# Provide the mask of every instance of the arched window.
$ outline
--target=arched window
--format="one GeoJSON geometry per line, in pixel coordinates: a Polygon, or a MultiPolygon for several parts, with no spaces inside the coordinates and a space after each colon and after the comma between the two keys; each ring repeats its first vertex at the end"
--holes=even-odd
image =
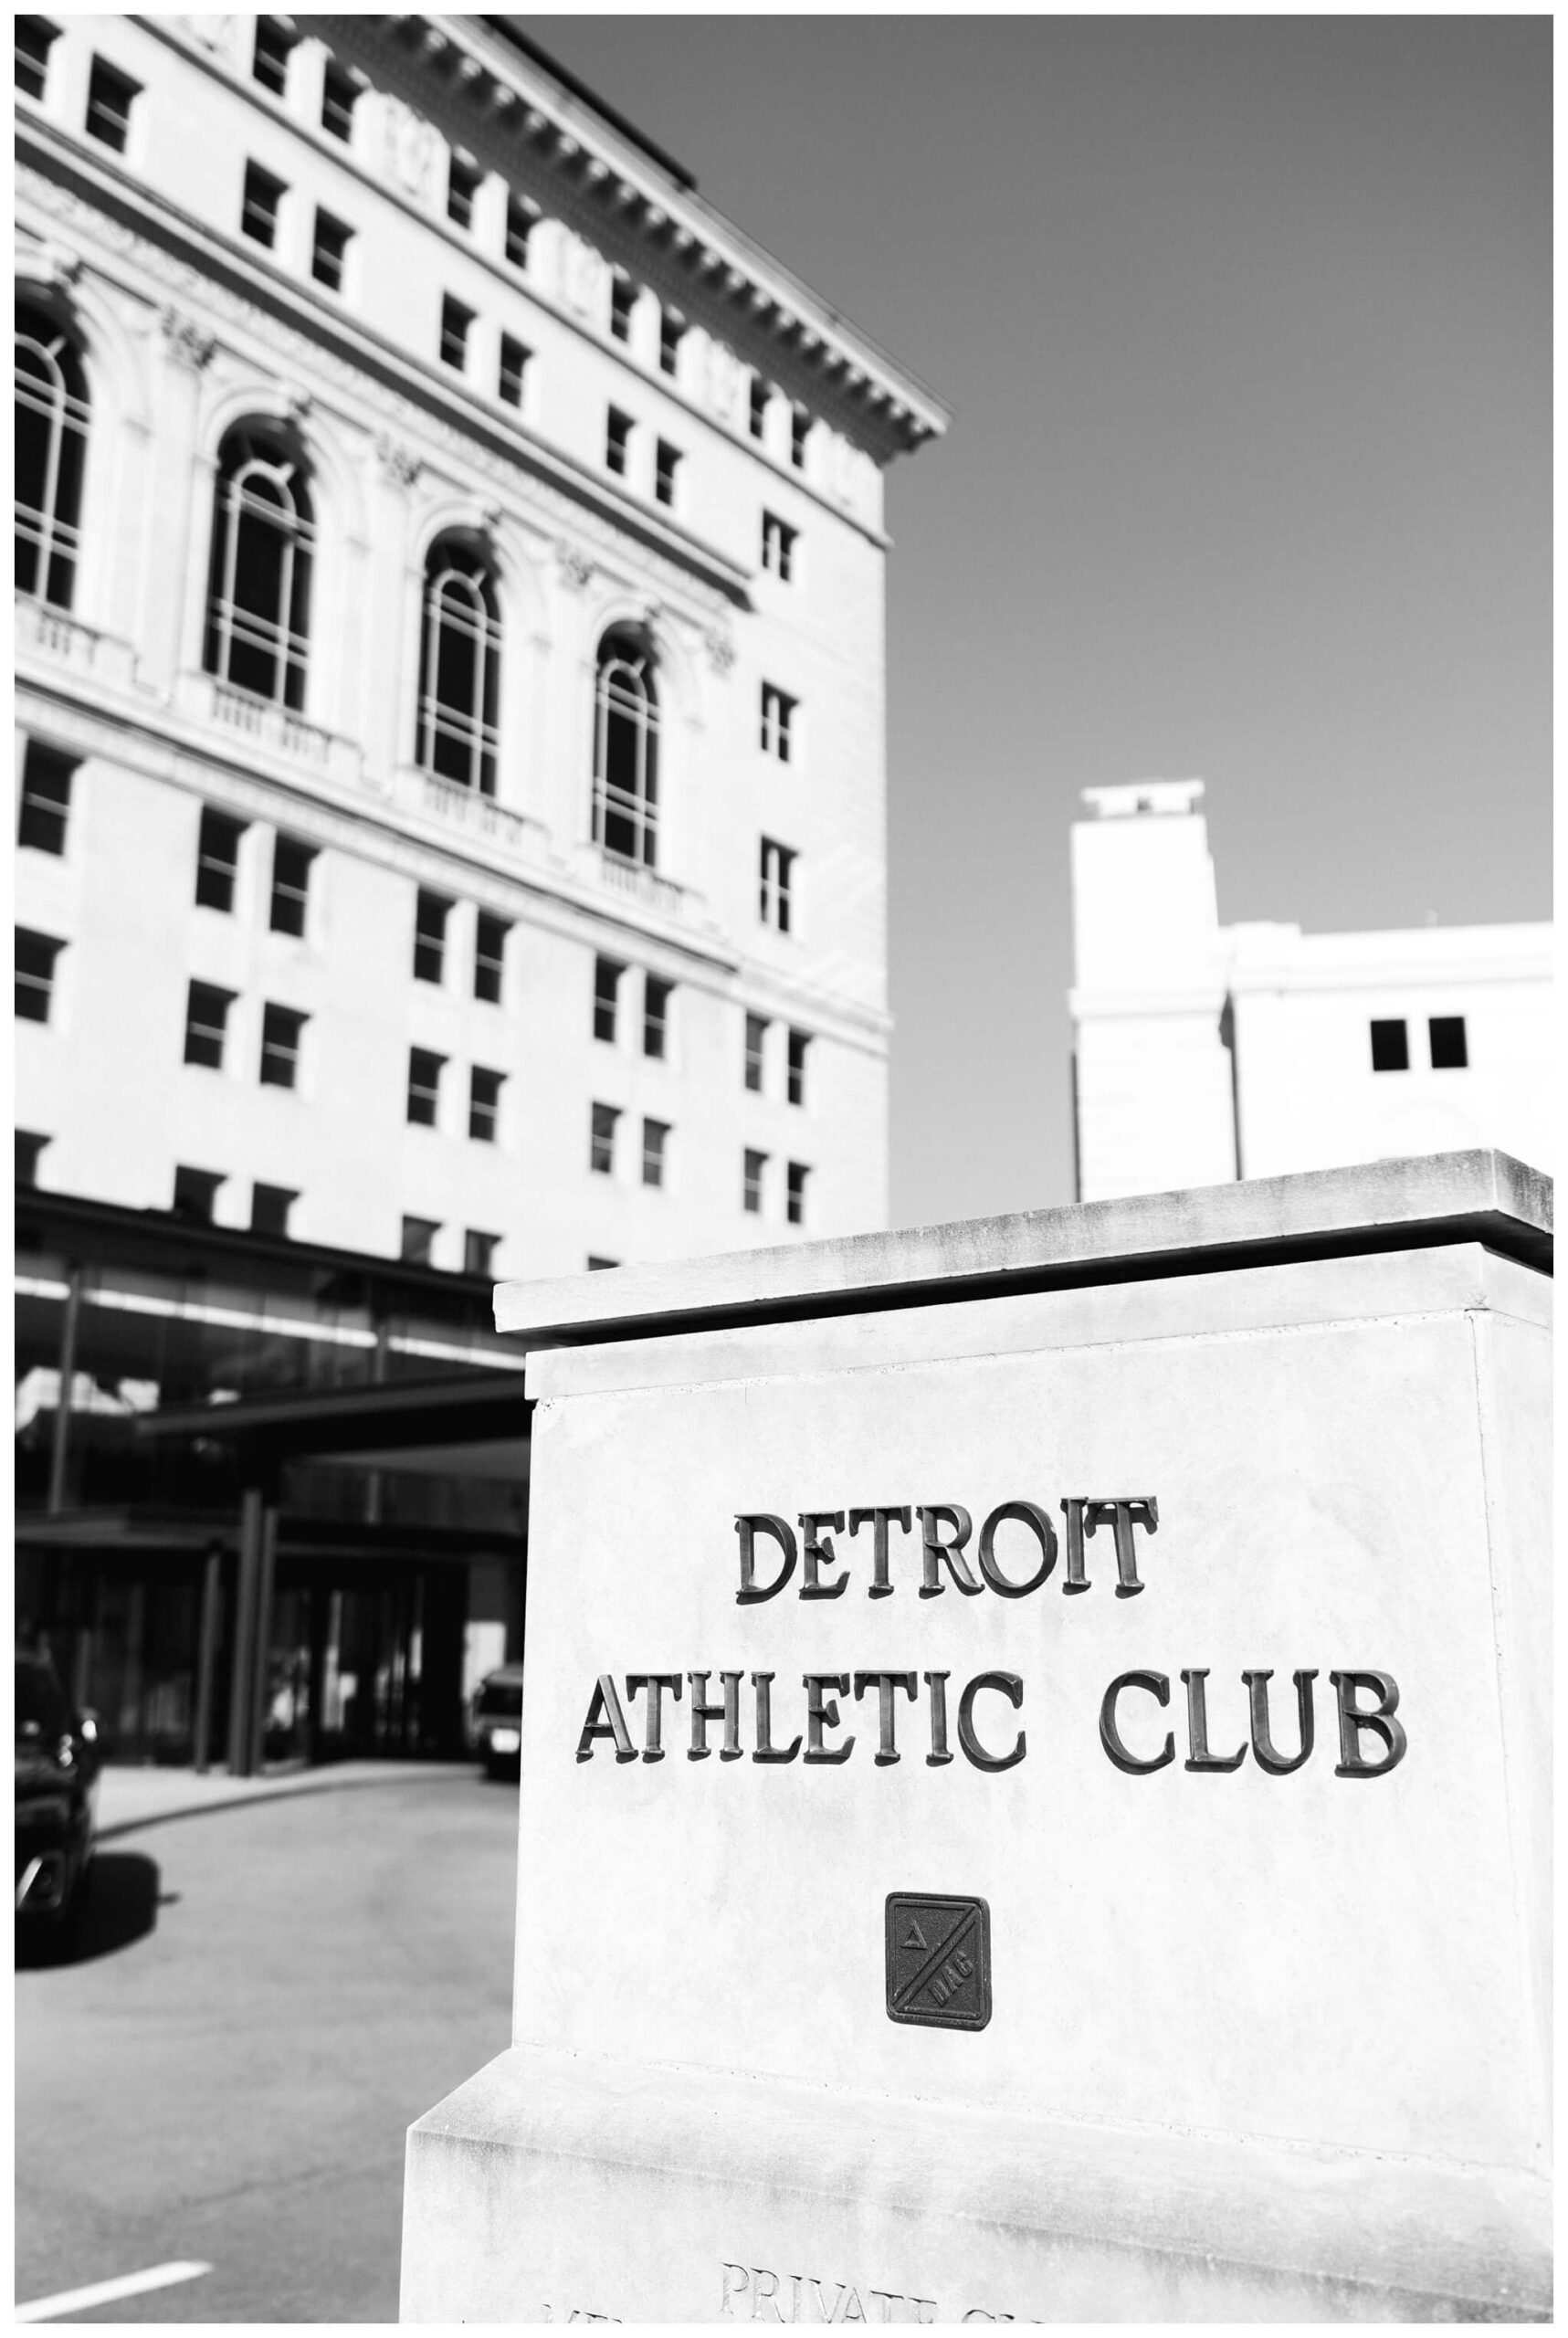
{"type": "Polygon", "coordinates": [[[304,705],[313,530],[307,486],[301,465],[280,437],[248,424],[229,432],[221,449],[215,516],[205,654],[205,670],[242,690],[297,711],[304,705]]]}
{"type": "Polygon", "coordinates": [[[657,866],[658,715],[655,659],[644,636],[633,627],[614,627],[604,636],[598,649],[595,700],[593,837],[610,852],[651,869],[657,866]]]}
{"type": "Polygon", "coordinates": [[[16,313],[16,448],[15,471],[16,579],[18,591],[68,610],[72,605],[79,542],[80,504],[89,413],[86,380],[79,352],[68,333],[39,307],[18,301],[16,313]]]}
{"type": "Polygon", "coordinates": [[[417,762],[425,770],[489,796],[496,789],[500,634],[492,566],[485,552],[448,537],[437,541],[426,560],[419,683],[417,762]]]}

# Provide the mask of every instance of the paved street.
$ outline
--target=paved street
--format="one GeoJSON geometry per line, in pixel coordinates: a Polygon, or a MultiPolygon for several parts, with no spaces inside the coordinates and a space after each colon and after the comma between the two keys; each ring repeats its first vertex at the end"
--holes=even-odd
{"type": "Polygon", "coordinates": [[[382,1777],[363,1771],[322,1791],[292,1792],[132,1823],[103,1843],[81,1960],[20,1969],[16,1983],[16,2299],[23,2303],[179,2260],[209,2262],[208,2274],[68,2317],[106,2322],[395,2321],[405,2126],[506,2045],[509,2031],[517,1789],[465,1768],[404,1769],[382,1777]]]}

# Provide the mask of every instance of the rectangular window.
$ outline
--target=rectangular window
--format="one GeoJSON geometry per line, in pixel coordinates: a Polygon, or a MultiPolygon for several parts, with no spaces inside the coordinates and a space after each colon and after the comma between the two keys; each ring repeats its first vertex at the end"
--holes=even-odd
{"type": "Polygon", "coordinates": [[[763,1092],[766,1030],[768,1027],[765,1018],[748,1013],[745,1019],[744,1086],[749,1091],[763,1092]]]}
{"type": "Polygon", "coordinates": [[[642,1161],[642,1182],[646,1186],[662,1188],[665,1181],[666,1152],[669,1125],[650,1118],[644,1118],[643,1124],[642,1161]]]}
{"type": "Polygon", "coordinates": [[[673,508],[676,501],[678,475],[682,459],[680,452],[663,439],[657,441],[656,468],[656,498],[663,506],[673,508]]]}
{"type": "Polygon", "coordinates": [[[49,1022],[56,960],[64,945],[61,942],[18,927],[16,932],[15,1012],[20,1018],[49,1022]]]}
{"type": "Polygon", "coordinates": [[[412,1124],[434,1127],[437,1122],[440,1075],[446,1058],[433,1052],[418,1048],[410,1048],[406,1119],[412,1124]]]}
{"type": "Polygon", "coordinates": [[[325,68],[321,117],[321,126],[327,132],[343,142],[352,143],[355,106],[361,94],[361,84],[353,74],[329,59],[325,68]]]}
{"type": "Polygon", "coordinates": [[[19,846],[62,857],[66,844],[75,760],[31,738],[25,745],[18,837],[19,846]]]}
{"type": "Polygon", "coordinates": [[[210,807],[204,806],[201,812],[195,896],[196,904],[226,912],[232,912],[239,843],[245,825],[210,807]]]}
{"type": "Polygon", "coordinates": [[[463,1271],[468,1275],[491,1280],[495,1273],[495,1255],[500,1237],[497,1235],[470,1229],[465,1232],[463,1271]]]}
{"type": "Polygon", "coordinates": [[[602,1256],[591,1254],[586,1259],[586,1267],[588,1271],[598,1271],[615,1269],[620,1261],[602,1256]]]}
{"type": "Polygon", "coordinates": [[[1409,1067],[1409,1058],[1406,1022],[1401,1019],[1373,1019],[1371,1023],[1372,1064],[1374,1072],[1406,1070],[1409,1067]]]}
{"type": "Polygon", "coordinates": [[[806,1166],[792,1162],[787,1164],[786,1178],[786,1216],[788,1223],[797,1226],[804,1225],[805,1216],[805,1191],[809,1172],[806,1166]]]}
{"type": "Polygon", "coordinates": [[[679,350],[685,331],[684,321],[670,311],[665,311],[660,317],[659,367],[666,374],[672,376],[678,374],[679,350]]]}
{"type": "Polygon", "coordinates": [[[798,854],[768,838],[761,838],[759,909],[762,922],[787,934],[792,929],[792,894],[793,870],[798,854]]]}
{"type": "Polygon", "coordinates": [[[286,189],[283,184],[253,162],[246,164],[242,205],[241,233],[268,249],[275,248],[279,224],[279,206],[286,189]]]}
{"type": "Polygon", "coordinates": [[[764,571],[773,574],[783,582],[790,582],[792,575],[794,550],[799,532],[785,523],[775,515],[764,510],[762,516],[762,562],[764,571]]]}
{"type": "Polygon", "coordinates": [[[310,868],[316,854],[313,849],[279,832],[274,844],[269,922],[271,931],[301,937],[305,934],[310,868]]]}
{"type": "Polygon", "coordinates": [[[140,93],[140,85],[97,57],[91,61],[86,121],[86,133],[118,153],[123,153],[128,146],[133,102],[140,93]]]}
{"type": "Polygon", "coordinates": [[[798,469],[805,467],[807,434],[810,427],[810,417],[804,408],[795,405],[791,411],[791,463],[798,469]]]}
{"type": "Polygon", "coordinates": [[[405,1215],[402,1220],[400,1256],[403,1262],[428,1266],[432,1264],[433,1245],[440,1229],[439,1223],[405,1215]]]}
{"type": "Polygon", "coordinates": [[[792,724],[799,701],[766,681],[761,687],[761,745],[764,753],[785,764],[792,762],[792,724]]]}
{"type": "Polygon", "coordinates": [[[804,1107],[805,1101],[805,1068],[809,1039],[808,1035],[792,1028],[788,1035],[787,1072],[787,1101],[791,1105],[804,1107]]]}
{"type": "Polygon", "coordinates": [[[625,478],[628,472],[630,443],[633,425],[631,416],[612,406],[608,409],[606,427],[605,459],[606,468],[614,476],[625,478]]]}
{"type": "Polygon", "coordinates": [[[616,1125],[620,1115],[616,1108],[595,1102],[591,1106],[591,1132],[590,1168],[593,1173],[613,1174],[616,1125]]]}
{"type": "Polygon", "coordinates": [[[297,37],[269,18],[262,17],[257,21],[252,68],[253,79],[275,95],[285,96],[289,59],[297,37]]]}
{"type": "Polygon", "coordinates": [[[345,225],[319,207],[316,213],[311,265],[312,278],[332,292],[342,291],[352,232],[345,225]]]}
{"type": "Polygon", "coordinates": [[[413,969],[415,978],[438,985],[443,981],[447,919],[452,905],[448,900],[420,888],[417,894],[413,969]]]}
{"type": "Polygon", "coordinates": [[[504,921],[481,911],[477,918],[474,977],[474,995],[477,1000],[498,1003],[501,1000],[506,937],[510,929],[504,921]]]}
{"type": "Polygon", "coordinates": [[[761,440],[764,437],[766,412],[770,395],[768,385],[758,377],[753,376],[750,385],[749,403],[749,432],[754,439],[761,440]]]}
{"type": "Polygon", "coordinates": [[[664,1060],[668,1051],[669,1005],[673,984],[648,974],[645,979],[643,1032],[643,1051],[646,1057],[664,1060]]]}
{"type": "Polygon", "coordinates": [[[439,353],[442,363],[460,372],[466,369],[468,335],[474,320],[474,313],[447,294],[442,299],[439,353]]]}
{"type": "Polygon", "coordinates": [[[174,1181],[173,1211],[175,1216],[194,1223],[209,1225],[213,1223],[216,1195],[226,1180],[223,1174],[176,1164],[174,1181]]]}
{"type": "Polygon", "coordinates": [[[501,401],[520,409],[523,405],[526,374],[531,353],[526,346],[511,336],[503,333],[500,340],[498,392],[501,401]]]}
{"type": "Polygon", "coordinates": [[[1428,1019],[1430,1064],[1433,1069],[1468,1069],[1468,1051],[1465,1017],[1461,1016],[1436,1016],[1428,1019]]]}
{"type": "Polygon", "coordinates": [[[622,342],[629,342],[632,312],[637,294],[636,286],[628,277],[616,270],[613,277],[611,290],[610,330],[612,337],[622,342]]]}
{"type": "Polygon", "coordinates": [[[476,1066],[471,1068],[468,1133],[471,1140],[492,1143],[497,1141],[499,1102],[503,1078],[500,1073],[476,1066]]]}
{"type": "Polygon", "coordinates": [[[509,195],[506,214],[505,255],[509,262],[520,269],[528,267],[530,237],[539,222],[539,215],[516,195],[509,195]]]}
{"type": "Polygon", "coordinates": [[[47,1136],[17,1129],[14,1132],[14,1184],[17,1191],[35,1190],[37,1186],[41,1156],[49,1141],[47,1136]]]}
{"type": "Polygon", "coordinates": [[[480,170],[454,153],[449,158],[447,214],[449,220],[464,229],[471,228],[475,198],[481,178],[480,170]]]}
{"type": "Polygon", "coordinates": [[[183,1060],[187,1064],[222,1070],[227,1016],[234,995],[194,980],[189,986],[183,1060]]]}
{"type": "Polygon", "coordinates": [[[625,968],[618,963],[599,955],[595,960],[593,1027],[595,1039],[614,1044],[616,1038],[618,995],[618,985],[625,968]]]}
{"type": "Polygon", "coordinates": [[[42,100],[46,93],[48,53],[58,29],[37,16],[18,16],[15,21],[15,71],[16,90],[34,100],[42,100]]]}
{"type": "Polygon", "coordinates": [[[746,1213],[761,1215],[763,1207],[763,1181],[767,1157],[765,1153],[747,1149],[743,1157],[742,1206],[746,1213]]]}
{"type": "Polygon", "coordinates": [[[292,1205],[299,1197],[297,1191],[256,1182],[253,1185],[250,1229],[254,1233],[277,1238],[287,1238],[289,1232],[289,1219],[292,1205]]]}
{"type": "Polygon", "coordinates": [[[302,1031],[308,1018],[304,1014],[269,1003],[264,1005],[259,1082],[291,1090],[296,1088],[302,1031]]]}

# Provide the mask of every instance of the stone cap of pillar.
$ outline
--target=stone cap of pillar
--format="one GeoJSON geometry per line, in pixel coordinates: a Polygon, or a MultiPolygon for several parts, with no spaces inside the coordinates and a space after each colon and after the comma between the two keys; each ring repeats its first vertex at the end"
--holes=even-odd
{"type": "Polygon", "coordinates": [[[679,1260],[628,1266],[571,1277],[497,1286],[496,1328],[542,1348],[926,1304],[1475,1241],[1547,1274],[1552,1270],[1552,1181],[1542,1173],[1498,1151],[1478,1150],[1430,1155],[679,1260]]]}

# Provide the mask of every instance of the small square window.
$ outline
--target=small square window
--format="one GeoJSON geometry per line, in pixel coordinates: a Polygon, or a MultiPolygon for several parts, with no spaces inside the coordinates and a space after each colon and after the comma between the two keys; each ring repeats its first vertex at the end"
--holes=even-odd
{"type": "Polygon", "coordinates": [[[246,825],[204,805],[201,810],[195,894],[196,904],[225,912],[232,912],[240,839],[246,825]]]}
{"type": "Polygon", "coordinates": [[[286,190],[284,184],[252,162],[246,164],[242,203],[241,233],[269,250],[276,247],[281,200],[286,190]]]}
{"type": "Polygon", "coordinates": [[[445,1059],[439,1054],[418,1048],[410,1048],[406,1119],[410,1124],[436,1127],[437,1121],[440,1076],[445,1059]]]}
{"type": "Polygon", "coordinates": [[[460,372],[465,371],[467,361],[468,336],[474,321],[474,313],[447,294],[442,299],[439,354],[442,363],[460,372]]]}
{"type": "Polygon", "coordinates": [[[29,739],[25,745],[18,837],[19,846],[58,856],[65,854],[73,777],[77,767],[75,760],[37,740],[29,739]]]}
{"type": "Polygon", "coordinates": [[[506,938],[510,930],[505,921],[481,911],[477,918],[474,979],[474,994],[477,1000],[498,1003],[501,1000],[506,938]]]}
{"type": "Polygon", "coordinates": [[[289,1216],[292,1206],[299,1197],[297,1191],[255,1182],[252,1191],[250,1230],[254,1233],[276,1238],[288,1238],[289,1232],[289,1216]]]}
{"type": "Polygon", "coordinates": [[[610,330],[612,337],[622,342],[629,342],[632,313],[637,295],[637,289],[629,278],[617,271],[612,279],[611,294],[610,330]]]}
{"type": "Polygon", "coordinates": [[[291,1090],[296,1088],[302,1031],[308,1018],[304,1014],[268,1003],[264,1005],[259,1082],[291,1090]]]}
{"type": "Polygon", "coordinates": [[[351,229],[322,209],[316,211],[311,268],[313,279],[333,292],[342,291],[346,269],[348,249],[353,239],[351,229]]]}
{"type": "Polygon", "coordinates": [[[440,985],[443,980],[447,920],[452,905],[449,900],[420,888],[417,894],[413,969],[415,978],[440,985]]]}
{"type": "Polygon", "coordinates": [[[794,559],[794,552],[798,532],[765,510],[762,516],[762,561],[764,571],[773,574],[782,582],[791,582],[794,559]]]}
{"type": "Polygon", "coordinates": [[[226,1017],[234,995],[194,980],[189,985],[184,1051],[185,1064],[222,1070],[226,1028],[226,1017]]]}
{"type": "Polygon", "coordinates": [[[175,1216],[193,1223],[209,1225],[213,1223],[216,1195],[226,1178],[222,1174],[176,1164],[174,1184],[173,1211],[175,1216]]]}
{"type": "Polygon", "coordinates": [[[400,1258],[403,1262],[426,1266],[431,1265],[434,1242],[440,1230],[439,1222],[428,1221],[411,1216],[405,1216],[402,1220],[400,1258]]]}
{"type": "Polygon", "coordinates": [[[600,955],[595,959],[593,1027],[595,1038],[613,1045],[616,1041],[617,1027],[618,984],[625,970],[620,964],[600,955]]]}
{"type": "Polygon", "coordinates": [[[479,169],[454,153],[449,159],[447,210],[448,218],[455,224],[466,229],[471,227],[475,198],[482,175],[479,169]]]}
{"type": "Polygon", "coordinates": [[[289,58],[296,44],[296,36],[269,18],[258,18],[254,45],[252,72],[255,80],[272,93],[280,97],[286,94],[289,58]]]}
{"type": "Polygon", "coordinates": [[[1372,1064],[1374,1072],[1403,1071],[1409,1068],[1407,1028],[1405,1021],[1401,1019],[1373,1019],[1371,1023],[1372,1064]]]}
{"type": "Polygon", "coordinates": [[[807,437],[810,427],[810,417],[805,409],[797,406],[791,410],[791,462],[797,469],[805,468],[807,437]]]}
{"type": "Polygon", "coordinates": [[[1430,1062],[1433,1069],[1468,1069],[1468,1048],[1465,1018],[1461,1016],[1436,1016],[1428,1019],[1430,1062]]]}
{"type": "Polygon", "coordinates": [[[673,377],[678,374],[679,350],[686,330],[684,321],[667,310],[662,313],[660,323],[659,361],[660,370],[673,377]]]}
{"type": "Polygon", "coordinates": [[[44,1135],[17,1129],[14,1131],[14,1181],[16,1191],[35,1190],[37,1186],[41,1157],[50,1140],[44,1135]]]}
{"type": "Polygon", "coordinates": [[[521,409],[524,403],[526,374],[531,353],[528,348],[510,335],[503,334],[500,341],[498,387],[498,394],[501,401],[521,409]]]}
{"type": "Polygon", "coordinates": [[[499,1104],[503,1075],[477,1066],[471,1068],[468,1133],[471,1140],[491,1143],[497,1141],[499,1104]]]}
{"type": "Polygon", "coordinates": [[[792,762],[792,725],[799,701],[765,681],[761,687],[761,744],[763,752],[784,764],[792,762]]]}
{"type": "Polygon", "coordinates": [[[306,930],[310,868],[316,856],[314,849],[281,833],[275,837],[269,919],[270,931],[303,938],[306,930]]]}
{"type": "Polygon", "coordinates": [[[743,1158],[742,1205],[745,1213],[761,1214],[763,1207],[763,1183],[767,1157],[765,1153],[747,1149],[743,1158]]]}
{"type": "Polygon", "coordinates": [[[629,467],[630,446],[633,425],[631,417],[612,405],[608,410],[606,427],[605,462],[607,469],[616,477],[626,477],[629,467]]]}
{"type": "Polygon", "coordinates": [[[15,1013],[21,1018],[48,1023],[50,1016],[55,964],[63,945],[62,942],[18,927],[16,931],[15,1013]]]}
{"type": "Polygon", "coordinates": [[[330,134],[352,144],[355,107],[362,91],[362,85],[353,74],[330,60],[325,67],[321,119],[322,128],[330,134]]]}
{"type": "Polygon", "coordinates": [[[530,238],[539,221],[539,214],[516,195],[508,195],[505,237],[505,256],[510,263],[520,269],[528,267],[530,238]]]}
{"type": "Polygon", "coordinates": [[[759,907],[762,922],[787,934],[792,929],[793,906],[792,900],[793,869],[798,854],[764,837],[761,840],[759,907]]]}
{"type": "Polygon", "coordinates": [[[58,28],[38,16],[17,16],[14,26],[16,85],[19,92],[37,100],[45,98],[49,48],[58,36],[58,28]]]}
{"type": "Polygon", "coordinates": [[[762,440],[765,435],[766,415],[770,395],[769,386],[758,377],[753,376],[750,384],[748,425],[750,434],[753,439],[762,440]]]}
{"type": "Polygon", "coordinates": [[[669,1132],[668,1125],[649,1117],[643,1120],[642,1181],[645,1186],[662,1188],[665,1181],[667,1142],[669,1132]]]}
{"type": "Polygon", "coordinates": [[[748,1013],[745,1018],[744,1085],[747,1090],[761,1093],[763,1089],[763,1079],[766,1034],[768,1026],[765,1018],[748,1013]]]}
{"type": "Polygon", "coordinates": [[[125,153],[129,142],[132,107],[141,91],[140,85],[95,56],[91,64],[86,120],[86,133],[119,154],[125,153]]]}
{"type": "Polygon", "coordinates": [[[464,1233],[464,1273],[474,1277],[492,1279],[495,1273],[495,1256],[500,1238],[499,1235],[469,1229],[464,1233]]]}
{"type": "Polygon", "coordinates": [[[787,1074],[787,1100],[792,1106],[804,1107],[805,1101],[805,1068],[809,1038],[808,1035],[792,1028],[788,1035],[787,1074]]]}
{"type": "Polygon", "coordinates": [[[805,1217],[805,1194],[809,1171],[805,1165],[792,1162],[786,1167],[786,1222],[795,1226],[804,1225],[805,1217]]]}
{"type": "Polygon", "coordinates": [[[649,974],[645,978],[643,1035],[643,1052],[646,1057],[661,1060],[666,1059],[668,1048],[669,1006],[673,984],[649,974]]]}
{"type": "Polygon", "coordinates": [[[592,1172],[613,1175],[616,1125],[620,1115],[616,1108],[595,1102],[591,1106],[591,1132],[590,1167],[592,1172]]]}
{"type": "Polygon", "coordinates": [[[677,497],[677,482],[682,457],[679,451],[660,438],[657,443],[655,490],[658,502],[673,509],[677,497]]]}

